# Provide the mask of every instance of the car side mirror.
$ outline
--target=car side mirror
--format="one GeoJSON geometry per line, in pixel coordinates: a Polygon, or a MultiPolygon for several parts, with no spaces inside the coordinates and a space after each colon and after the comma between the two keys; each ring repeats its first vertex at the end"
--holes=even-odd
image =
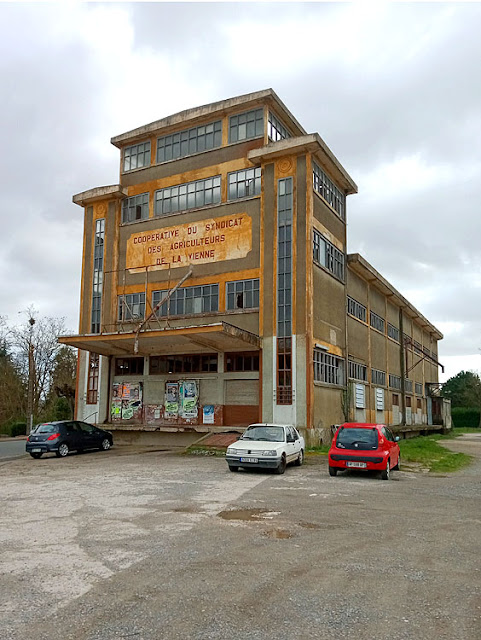
{"type": "Polygon", "coordinates": [[[395,437],[395,442],[399,442],[400,441],[400,437],[398,436],[395,437]]]}

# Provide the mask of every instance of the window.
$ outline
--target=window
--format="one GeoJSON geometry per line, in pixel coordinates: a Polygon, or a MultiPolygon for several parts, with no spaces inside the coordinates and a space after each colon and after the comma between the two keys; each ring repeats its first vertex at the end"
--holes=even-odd
{"type": "Polygon", "coordinates": [[[140,357],[133,357],[129,358],[116,358],[115,365],[115,375],[119,376],[124,375],[143,375],[144,371],[144,358],[140,357]]]}
{"type": "Polygon", "coordinates": [[[364,322],[367,322],[367,308],[363,305],[354,299],[348,296],[347,301],[347,305],[348,313],[358,319],[364,322]]]}
{"type": "Polygon", "coordinates": [[[370,326],[383,333],[384,333],[385,322],[383,318],[372,311],[370,311],[370,326]]]}
{"type": "Polygon", "coordinates": [[[355,407],[357,408],[364,409],[365,407],[365,386],[361,384],[355,384],[355,407]]]}
{"type": "Polygon", "coordinates": [[[416,353],[421,354],[422,354],[422,344],[415,340],[413,340],[414,350],[416,353]]]}
{"type": "Polygon", "coordinates": [[[408,396],[405,398],[406,402],[406,408],[411,408],[412,406],[412,398],[409,396],[408,396]]]}
{"type": "Polygon", "coordinates": [[[380,385],[385,386],[386,384],[386,374],[384,371],[373,369],[371,369],[371,380],[372,384],[380,385]]]}
{"type": "MultiPolygon", "coordinates": [[[[218,284],[205,285],[180,288],[173,292],[169,300],[163,304],[156,313],[162,317],[176,315],[192,315],[218,311],[218,284]]],[[[168,293],[168,289],[159,291],[154,291],[152,305],[154,309],[168,293]]]]}
{"type": "Polygon", "coordinates": [[[399,406],[399,395],[393,393],[392,396],[392,405],[395,406],[399,406]]]}
{"type": "Polygon", "coordinates": [[[198,373],[217,372],[218,368],[218,358],[217,354],[196,354],[194,355],[171,355],[151,356],[149,360],[149,369],[150,375],[161,374],[186,373],[198,373]]]}
{"type": "Polygon", "coordinates": [[[422,387],[422,383],[415,382],[415,393],[418,395],[422,395],[423,392],[422,387]]]}
{"type": "Polygon", "coordinates": [[[417,401],[417,410],[422,410],[422,403],[421,399],[418,398],[417,401]]]}
{"type": "Polygon", "coordinates": [[[144,142],[124,148],[124,157],[123,170],[124,172],[143,167],[150,166],[151,152],[151,148],[150,141],[144,142]]]}
{"type": "Polygon", "coordinates": [[[315,262],[325,268],[336,277],[342,281],[344,280],[344,254],[340,251],[316,230],[313,230],[313,258],[315,262]]]}
{"type": "Polygon", "coordinates": [[[226,309],[231,310],[249,308],[259,308],[259,279],[253,279],[249,280],[227,282],[226,287],[226,309]]]}
{"type": "Polygon", "coordinates": [[[288,130],[273,113],[269,110],[268,117],[268,137],[271,141],[275,142],[284,139],[290,138],[291,136],[288,130]]]}
{"type": "Polygon", "coordinates": [[[256,167],[233,172],[228,174],[228,200],[232,200],[259,195],[261,192],[261,167],[256,167]]]}
{"type": "Polygon", "coordinates": [[[345,220],[345,194],[336,186],[319,166],[315,163],[313,163],[313,186],[315,191],[320,194],[327,203],[334,209],[341,219],[345,220]]]}
{"type": "Polygon", "coordinates": [[[88,376],[87,385],[87,404],[97,404],[98,398],[98,391],[99,369],[99,355],[91,352],[89,354],[88,376]]]}
{"type": "Polygon", "coordinates": [[[96,222],[94,245],[93,272],[92,304],[91,315],[91,333],[99,333],[101,322],[101,306],[103,279],[104,245],[105,227],[105,219],[98,219],[96,222]]]}
{"type": "Polygon", "coordinates": [[[198,126],[169,135],[161,137],[157,139],[157,162],[160,163],[188,156],[197,153],[220,147],[222,143],[222,121],[220,120],[209,124],[198,126]]]}
{"type": "Polygon", "coordinates": [[[225,353],[225,370],[228,372],[253,371],[259,371],[259,352],[248,352],[246,353],[225,353]]]}
{"type": "Polygon", "coordinates": [[[407,379],[405,379],[405,392],[412,392],[413,390],[413,383],[411,380],[407,379]]]}
{"type": "Polygon", "coordinates": [[[155,192],[155,215],[160,216],[180,211],[219,203],[221,200],[221,176],[216,176],[209,178],[162,189],[155,192]]]}
{"type": "Polygon", "coordinates": [[[233,143],[248,139],[254,138],[263,135],[264,131],[264,112],[262,108],[229,117],[229,143],[233,143]]]}
{"type": "Polygon", "coordinates": [[[396,341],[397,342],[399,342],[400,338],[400,333],[398,328],[391,324],[389,322],[387,328],[387,333],[388,337],[396,341]]]}
{"type": "Polygon", "coordinates": [[[292,405],[292,296],[292,240],[293,182],[292,178],[278,179],[277,204],[277,341],[277,397],[276,401],[278,405],[292,405]]]}
{"type": "Polygon", "coordinates": [[[401,390],[401,378],[398,376],[391,374],[389,376],[389,387],[401,390]]]}
{"type": "Polygon", "coordinates": [[[140,293],[126,294],[118,297],[118,321],[129,321],[143,319],[145,312],[145,292],[140,293]]]}
{"type": "Polygon", "coordinates": [[[344,384],[344,360],[337,356],[326,353],[323,351],[315,349],[314,352],[314,381],[341,386],[344,384]]]}
{"type": "Polygon", "coordinates": [[[367,381],[367,366],[363,364],[357,363],[353,361],[349,360],[348,362],[349,368],[349,378],[365,381],[367,381]]]}
{"type": "Polygon", "coordinates": [[[383,411],[384,409],[384,390],[381,388],[376,388],[375,390],[375,394],[376,410],[379,411],[383,411]]]}
{"type": "Polygon", "coordinates": [[[149,218],[149,193],[145,193],[127,198],[122,202],[122,223],[132,222],[138,220],[143,220],[149,218]]]}

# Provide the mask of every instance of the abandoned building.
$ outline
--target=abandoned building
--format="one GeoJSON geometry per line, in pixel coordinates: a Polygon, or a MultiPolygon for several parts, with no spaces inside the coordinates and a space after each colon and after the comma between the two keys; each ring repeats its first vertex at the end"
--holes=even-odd
{"type": "Polygon", "coordinates": [[[317,133],[308,134],[271,88],[181,112],[111,138],[120,151],[120,184],[93,188],[72,198],[85,211],[79,335],[61,337],[61,342],[79,348],[76,419],[141,430],[199,430],[271,421],[296,425],[311,443],[330,426],[348,420],[411,426],[440,425],[449,422],[449,405],[438,393],[438,343],[443,335],[359,254],[347,254],[346,197],[357,192],[357,185],[317,133]]]}

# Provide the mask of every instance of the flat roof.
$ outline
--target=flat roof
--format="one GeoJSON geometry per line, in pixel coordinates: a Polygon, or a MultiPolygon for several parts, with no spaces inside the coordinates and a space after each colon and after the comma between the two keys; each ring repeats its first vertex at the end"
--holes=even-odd
{"type": "Polygon", "coordinates": [[[347,263],[349,268],[356,272],[386,295],[395,301],[397,305],[404,309],[410,317],[418,322],[422,327],[430,332],[433,336],[439,340],[443,339],[443,334],[431,323],[399,292],[370,264],[358,253],[347,255],[347,263]]]}
{"type": "Polygon", "coordinates": [[[231,98],[184,110],[147,124],[111,138],[111,143],[118,148],[122,147],[125,143],[148,136],[153,133],[161,129],[189,121],[203,118],[209,115],[221,114],[230,110],[266,99],[273,103],[283,114],[289,120],[289,124],[296,129],[293,133],[299,134],[303,135],[307,133],[294,116],[271,88],[263,90],[245,94],[231,98]]]}

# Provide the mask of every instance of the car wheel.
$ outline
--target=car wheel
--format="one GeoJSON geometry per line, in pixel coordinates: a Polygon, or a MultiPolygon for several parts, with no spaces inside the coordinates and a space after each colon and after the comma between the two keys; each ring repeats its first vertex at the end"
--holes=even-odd
{"type": "Polygon", "coordinates": [[[381,479],[384,480],[389,480],[390,476],[390,459],[388,459],[386,464],[386,468],[381,472],[381,479]]]}
{"type": "Polygon", "coordinates": [[[65,443],[61,443],[63,444],[60,444],[58,449],[56,452],[56,456],[59,457],[65,457],[67,456],[69,452],[69,448],[67,444],[65,443]]]}
{"type": "Polygon", "coordinates": [[[286,467],[286,459],[285,455],[283,455],[280,463],[276,469],[276,473],[280,475],[285,473],[286,467]]]}
{"type": "Polygon", "coordinates": [[[304,458],[304,453],[302,449],[301,449],[299,453],[298,457],[295,463],[297,465],[295,466],[300,466],[303,464],[304,458]]]}
{"type": "Polygon", "coordinates": [[[332,477],[336,476],[338,471],[338,469],[334,467],[330,466],[329,467],[329,475],[332,477]]]}
{"type": "Polygon", "coordinates": [[[38,453],[39,452],[35,453],[30,453],[30,454],[33,458],[38,459],[42,456],[42,453],[38,453]]]}
{"type": "Polygon", "coordinates": [[[231,465],[227,465],[229,466],[229,470],[232,472],[234,472],[238,471],[239,467],[237,466],[231,465]]]}
{"type": "Polygon", "coordinates": [[[106,451],[110,449],[111,445],[111,444],[108,438],[104,438],[101,443],[100,450],[106,451]]]}
{"type": "Polygon", "coordinates": [[[399,453],[398,460],[396,466],[393,467],[393,470],[399,471],[400,470],[401,460],[401,456],[399,453]]]}

